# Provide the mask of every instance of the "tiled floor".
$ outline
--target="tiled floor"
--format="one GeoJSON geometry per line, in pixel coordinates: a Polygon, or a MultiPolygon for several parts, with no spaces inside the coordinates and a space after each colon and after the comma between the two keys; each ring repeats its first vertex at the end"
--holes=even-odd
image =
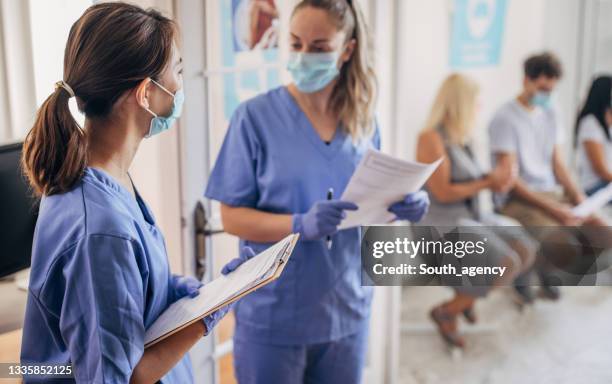
{"type": "Polygon", "coordinates": [[[460,356],[450,354],[435,331],[427,316],[430,307],[452,295],[451,289],[436,287],[404,288],[402,315],[403,326],[400,362],[400,384],[451,384],[456,383],[511,384],[518,383],[559,384],[572,383],[587,384],[612,383],[612,287],[563,287],[563,298],[558,302],[539,301],[532,307],[521,313],[514,304],[506,288],[494,292],[487,298],[478,302],[476,309],[480,321],[475,327],[462,323],[468,344],[467,350],[460,356]]]}

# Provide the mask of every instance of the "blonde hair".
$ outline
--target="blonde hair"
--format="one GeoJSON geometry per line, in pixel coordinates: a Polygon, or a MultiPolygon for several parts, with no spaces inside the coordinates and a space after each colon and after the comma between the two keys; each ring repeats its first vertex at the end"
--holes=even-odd
{"type": "Polygon", "coordinates": [[[475,123],[475,109],[479,92],[479,87],[475,81],[468,77],[460,74],[452,74],[444,81],[439,90],[431,109],[427,122],[425,126],[425,130],[442,128],[452,143],[462,145],[466,143],[470,135],[475,123]]]}
{"type": "Polygon", "coordinates": [[[346,32],[347,40],[355,39],[356,43],[352,56],[342,67],[339,77],[330,99],[331,110],[338,115],[347,133],[352,137],[353,141],[358,141],[372,135],[374,130],[374,112],[377,93],[377,82],[373,64],[371,35],[365,21],[363,13],[355,0],[301,0],[293,10],[293,14],[304,7],[311,7],[324,10],[334,21],[338,30],[346,32]]]}

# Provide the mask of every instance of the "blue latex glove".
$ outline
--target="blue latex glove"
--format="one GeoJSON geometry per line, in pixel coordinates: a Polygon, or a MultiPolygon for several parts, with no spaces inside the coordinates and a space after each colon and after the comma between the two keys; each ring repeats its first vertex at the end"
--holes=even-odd
{"type": "MultiPolygon", "coordinates": [[[[199,295],[199,288],[205,285],[192,276],[182,276],[174,275],[173,278],[175,301],[186,296],[193,298],[199,295]]],[[[225,315],[229,310],[231,306],[226,306],[204,318],[203,319],[206,329],[205,334],[206,336],[225,315]]]]}
{"type": "MultiPolygon", "coordinates": [[[[246,261],[256,255],[252,248],[248,247],[244,247],[241,252],[239,257],[233,259],[224,266],[221,271],[222,275],[227,275],[235,270],[242,264],[246,261]]],[[[206,336],[218,323],[233,307],[233,303],[224,307],[202,319],[206,327],[206,336]]]]}
{"type": "Polygon", "coordinates": [[[224,266],[221,271],[222,275],[227,275],[235,270],[242,264],[246,261],[256,255],[254,251],[251,247],[245,246],[242,250],[239,257],[233,259],[224,266]]]}
{"type": "Polygon", "coordinates": [[[215,312],[203,318],[202,320],[205,326],[205,332],[204,336],[208,335],[211,331],[218,323],[229,311],[234,306],[231,304],[221,308],[215,312]]]}
{"type": "Polygon", "coordinates": [[[199,288],[204,285],[195,278],[190,276],[186,276],[172,275],[172,284],[174,288],[174,301],[175,301],[183,297],[188,296],[192,298],[197,296],[199,293],[199,288]]]}
{"type": "Polygon", "coordinates": [[[424,190],[406,195],[405,199],[391,205],[387,210],[395,214],[397,220],[407,220],[413,222],[417,222],[421,220],[428,210],[430,203],[428,194],[424,190]]]}
{"type": "Polygon", "coordinates": [[[336,232],[338,226],[346,216],[345,210],[356,210],[359,208],[354,203],[338,200],[326,200],[317,202],[313,205],[307,213],[301,214],[294,214],[292,220],[292,232],[300,234],[302,240],[316,240],[332,234],[336,232]]]}

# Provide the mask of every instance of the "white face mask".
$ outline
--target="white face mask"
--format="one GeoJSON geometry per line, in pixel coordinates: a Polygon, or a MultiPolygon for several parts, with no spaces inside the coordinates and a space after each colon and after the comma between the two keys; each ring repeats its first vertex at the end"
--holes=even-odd
{"type": "Polygon", "coordinates": [[[316,92],[324,88],[340,74],[337,65],[339,54],[336,50],[331,52],[317,53],[305,53],[291,52],[289,58],[287,68],[291,75],[297,88],[302,92],[307,93],[311,93],[316,92]]]}
{"type": "Polygon", "coordinates": [[[170,129],[176,120],[180,117],[184,100],[183,86],[174,94],[168,90],[159,83],[152,79],[150,80],[152,82],[166,93],[173,98],[173,103],[171,112],[169,116],[159,116],[150,109],[145,107],[148,112],[153,115],[148,132],[144,137],[149,138],[166,130],[170,129]]]}

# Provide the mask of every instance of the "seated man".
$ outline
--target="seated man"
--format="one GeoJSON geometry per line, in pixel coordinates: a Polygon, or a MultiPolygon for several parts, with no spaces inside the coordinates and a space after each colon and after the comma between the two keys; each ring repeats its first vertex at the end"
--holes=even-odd
{"type": "MultiPolygon", "coordinates": [[[[502,106],[495,115],[489,126],[490,148],[494,165],[518,170],[518,179],[512,191],[506,196],[496,196],[497,206],[501,213],[517,220],[537,239],[541,241],[550,240],[550,232],[543,231],[541,227],[562,226],[579,226],[586,223],[598,225],[604,225],[598,218],[581,219],[572,213],[572,207],[583,201],[585,196],[572,179],[563,159],[561,147],[564,135],[556,113],[551,104],[551,95],[562,75],[562,67],[560,61],[551,53],[543,53],[529,58],[524,65],[524,78],[523,89],[520,95],[502,106]]],[[[540,254],[535,267],[541,280],[543,295],[554,300],[559,297],[559,290],[554,284],[549,273],[550,267],[540,254]]],[[[526,275],[517,281],[517,290],[523,301],[533,301],[533,295],[527,286],[528,276],[526,275]]]]}

